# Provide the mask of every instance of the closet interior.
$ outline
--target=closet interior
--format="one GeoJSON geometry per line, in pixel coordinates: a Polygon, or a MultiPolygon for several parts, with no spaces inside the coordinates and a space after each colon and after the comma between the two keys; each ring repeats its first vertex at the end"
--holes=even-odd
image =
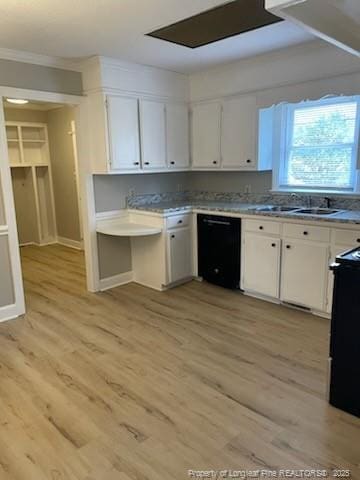
{"type": "Polygon", "coordinates": [[[6,122],[7,140],[17,221],[19,240],[20,245],[35,244],[43,245],[54,243],[57,237],[55,207],[47,128],[46,124],[26,122],[11,122],[6,122]]]}
{"type": "Polygon", "coordinates": [[[77,171],[75,147],[72,137],[76,133],[72,131],[74,123],[71,108],[65,106],[41,103],[30,103],[24,107],[12,107],[5,102],[5,120],[9,162],[11,174],[18,232],[20,246],[33,245],[43,246],[55,243],[62,243],[71,246],[81,246],[81,237],[79,211],[79,199],[77,171]]]}

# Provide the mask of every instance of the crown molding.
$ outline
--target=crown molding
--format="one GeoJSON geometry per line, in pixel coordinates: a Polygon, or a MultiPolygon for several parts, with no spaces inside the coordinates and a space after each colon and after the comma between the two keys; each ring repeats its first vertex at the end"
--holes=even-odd
{"type": "Polygon", "coordinates": [[[28,52],[21,51],[12,49],[0,48],[0,59],[10,60],[13,61],[38,65],[74,71],[81,72],[80,60],[74,59],[68,59],[60,57],[55,57],[49,56],[28,52]]]}
{"type": "Polygon", "coordinates": [[[151,74],[156,73],[162,73],[173,74],[180,77],[189,77],[189,73],[178,72],[174,70],[168,69],[163,67],[159,67],[150,65],[131,62],[111,57],[101,56],[96,57],[101,65],[102,66],[110,67],[129,72],[147,72],[151,74]]]}

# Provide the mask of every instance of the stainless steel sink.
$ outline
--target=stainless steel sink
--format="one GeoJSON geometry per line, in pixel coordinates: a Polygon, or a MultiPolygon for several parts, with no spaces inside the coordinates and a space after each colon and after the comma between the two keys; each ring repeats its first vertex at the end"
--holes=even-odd
{"type": "Polygon", "coordinates": [[[291,212],[296,211],[300,208],[299,207],[285,206],[263,206],[261,207],[257,207],[253,209],[252,210],[260,212],[272,212],[276,213],[277,212],[291,212]]]}
{"type": "Polygon", "coordinates": [[[320,208],[304,208],[300,209],[297,209],[294,213],[300,214],[317,215],[322,216],[327,215],[331,215],[340,212],[341,210],[334,209],[320,208]]]}

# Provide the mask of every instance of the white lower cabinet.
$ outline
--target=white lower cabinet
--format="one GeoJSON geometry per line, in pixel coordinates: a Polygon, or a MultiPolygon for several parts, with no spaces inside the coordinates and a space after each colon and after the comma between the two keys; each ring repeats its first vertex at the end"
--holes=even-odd
{"type": "Polygon", "coordinates": [[[167,244],[168,284],[192,277],[192,238],[190,226],[185,228],[176,228],[167,231],[167,244]]]}
{"type": "Polygon", "coordinates": [[[324,311],[326,302],[329,255],[329,243],[313,242],[284,238],[282,250],[281,285],[280,299],[283,301],[307,307],[320,311],[324,311]]]}
{"type": "Polygon", "coordinates": [[[243,266],[243,288],[248,291],[255,292],[262,295],[276,298],[279,297],[280,273],[280,262],[281,240],[277,238],[246,232],[244,239],[243,266]]]}

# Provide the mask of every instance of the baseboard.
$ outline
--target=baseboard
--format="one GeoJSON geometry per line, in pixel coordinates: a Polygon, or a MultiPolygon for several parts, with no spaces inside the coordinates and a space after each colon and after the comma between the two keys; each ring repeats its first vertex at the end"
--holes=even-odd
{"type": "Polygon", "coordinates": [[[100,288],[100,291],[104,291],[113,288],[129,283],[133,281],[133,271],[128,271],[130,272],[127,272],[116,275],[102,279],[101,278],[99,284],[100,288]]]}
{"type": "Polygon", "coordinates": [[[25,313],[25,311],[20,310],[18,306],[14,304],[11,304],[11,305],[0,307],[0,323],[3,322],[15,319],[16,318],[25,313]]]}
{"type": "Polygon", "coordinates": [[[83,241],[78,241],[64,237],[58,236],[57,239],[57,243],[58,243],[65,246],[79,250],[83,250],[83,241]]]}

